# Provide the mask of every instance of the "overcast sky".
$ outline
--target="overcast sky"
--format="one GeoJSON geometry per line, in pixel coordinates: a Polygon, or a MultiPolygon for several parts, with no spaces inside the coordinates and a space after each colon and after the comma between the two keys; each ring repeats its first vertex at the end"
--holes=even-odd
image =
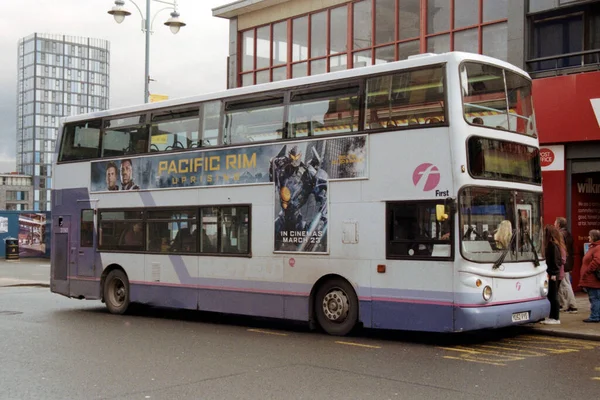
{"type": "MultiPolygon", "coordinates": [[[[130,0],[125,0],[125,6],[132,14],[119,26],[107,12],[114,6],[113,0],[0,0],[0,98],[0,173],[15,170],[16,131],[17,44],[19,39],[35,33],[61,34],[104,39],[110,41],[110,104],[111,108],[143,103],[145,37],[141,30],[141,17],[130,0]]],[[[178,0],[180,17],[187,25],[175,36],[163,24],[169,17],[169,10],[160,11],[154,22],[150,51],[150,76],[157,81],[150,84],[150,93],[167,95],[171,98],[182,97],[226,89],[226,58],[228,54],[228,20],[213,17],[210,9],[225,4],[232,3],[234,0],[178,0]]],[[[166,5],[156,2],[152,2],[153,15],[166,5]]],[[[145,0],[136,0],[137,5],[145,12],[145,0]]]]}

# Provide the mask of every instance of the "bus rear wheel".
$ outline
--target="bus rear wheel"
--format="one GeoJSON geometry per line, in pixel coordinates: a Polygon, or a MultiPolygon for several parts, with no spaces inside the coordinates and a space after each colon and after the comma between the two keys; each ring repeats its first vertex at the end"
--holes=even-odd
{"type": "Polygon", "coordinates": [[[346,281],[342,279],[336,278],[327,281],[321,285],[316,294],[315,303],[315,311],[317,320],[322,329],[330,335],[339,336],[344,336],[351,332],[356,325],[358,320],[358,300],[352,286],[346,281]]]}
{"type": "Polygon", "coordinates": [[[125,273],[121,269],[116,269],[109,273],[105,281],[103,290],[104,300],[109,311],[113,314],[124,314],[127,310],[130,304],[129,287],[129,282],[125,273]]]}

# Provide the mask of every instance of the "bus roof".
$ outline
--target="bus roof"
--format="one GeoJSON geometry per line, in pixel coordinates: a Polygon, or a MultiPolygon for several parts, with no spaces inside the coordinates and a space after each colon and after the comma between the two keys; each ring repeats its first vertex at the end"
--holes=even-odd
{"type": "Polygon", "coordinates": [[[412,56],[405,60],[359,68],[279,81],[236,88],[200,95],[178,98],[155,103],[140,104],[62,118],[61,124],[110,116],[157,110],[189,104],[242,96],[286,89],[359,77],[363,76],[444,63],[450,61],[461,62],[466,60],[483,62],[507,69],[530,78],[525,71],[501,60],[484,55],[462,52],[450,52],[439,54],[428,53],[412,56]]]}

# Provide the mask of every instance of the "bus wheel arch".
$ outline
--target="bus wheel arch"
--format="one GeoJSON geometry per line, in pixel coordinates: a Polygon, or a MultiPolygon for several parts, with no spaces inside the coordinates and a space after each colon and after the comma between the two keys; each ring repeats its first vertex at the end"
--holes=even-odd
{"type": "Polygon", "coordinates": [[[106,305],[109,311],[113,314],[124,314],[130,306],[130,286],[128,277],[123,268],[117,264],[111,264],[103,272],[101,279],[102,300],[106,305]]]}
{"type": "Polygon", "coordinates": [[[322,277],[314,284],[310,294],[309,303],[310,322],[312,326],[318,325],[328,334],[336,336],[342,336],[346,335],[352,331],[358,323],[359,311],[359,303],[355,288],[346,278],[336,274],[331,274],[322,277]]]}

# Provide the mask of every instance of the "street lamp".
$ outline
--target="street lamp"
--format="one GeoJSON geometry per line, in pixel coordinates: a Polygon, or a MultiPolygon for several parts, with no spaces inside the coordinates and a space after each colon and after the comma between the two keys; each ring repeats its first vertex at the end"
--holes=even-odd
{"type": "MultiPolygon", "coordinates": [[[[177,34],[181,28],[186,25],[179,17],[180,15],[177,11],[177,0],[172,2],[161,0],[146,0],[146,15],[144,16],[141,10],[135,2],[130,0],[137,9],[142,19],[142,26],[141,30],[145,33],[145,77],[144,102],[148,104],[149,94],[149,84],[150,80],[149,69],[150,43],[150,35],[152,32],[151,27],[158,13],[164,10],[172,9],[171,16],[164,24],[169,27],[173,34],[177,34]],[[161,9],[155,13],[154,18],[150,19],[151,13],[151,1],[166,4],[169,6],[161,9]]],[[[120,24],[128,16],[132,14],[124,8],[125,3],[124,0],[115,0],[115,5],[108,13],[113,16],[116,22],[120,24]]]]}

